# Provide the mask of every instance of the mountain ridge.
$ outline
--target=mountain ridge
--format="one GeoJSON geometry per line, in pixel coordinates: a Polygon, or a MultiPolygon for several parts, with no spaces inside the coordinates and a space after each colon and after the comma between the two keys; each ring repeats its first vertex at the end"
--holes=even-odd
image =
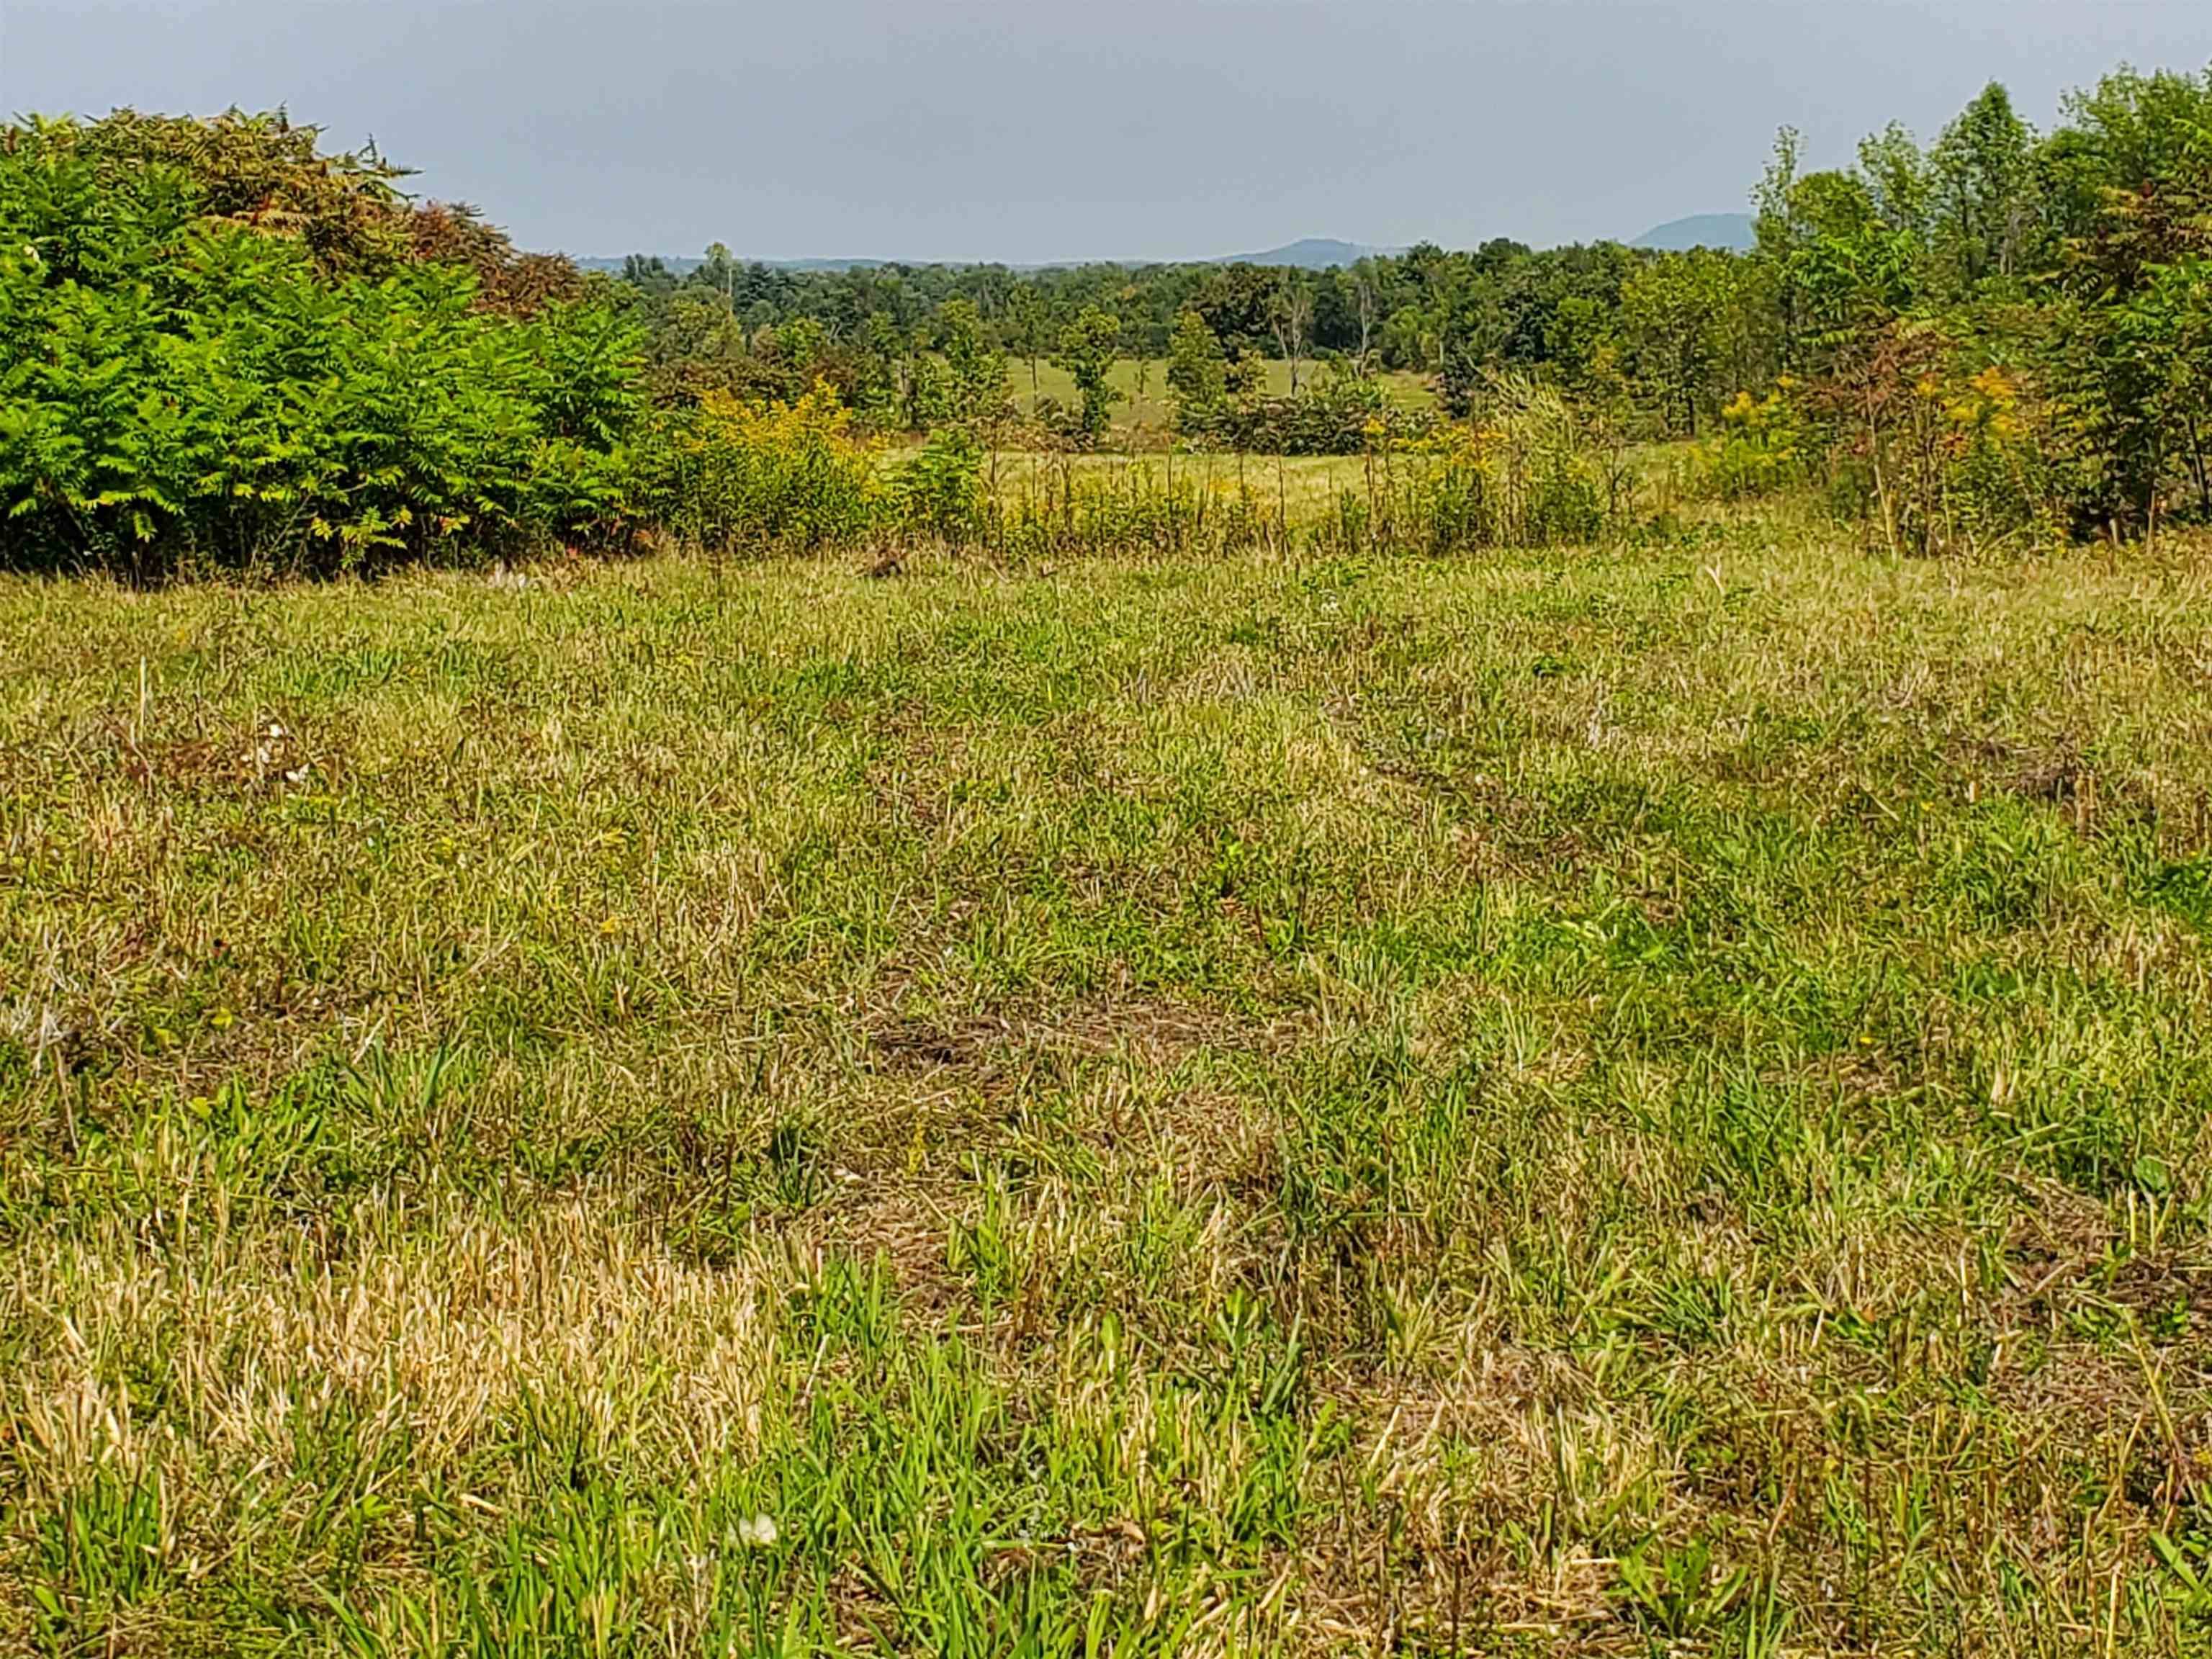
{"type": "Polygon", "coordinates": [[[1308,237],[1261,252],[1224,256],[1203,262],[1214,264],[1246,264],[1319,270],[1338,269],[1352,265],[1366,258],[1397,255],[1406,251],[1401,247],[1383,247],[1349,242],[1337,239],[1308,237]]]}
{"type": "Polygon", "coordinates": [[[1702,247],[1734,252],[1747,252],[1756,245],[1755,222],[1751,215],[1743,213],[1710,213],[1687,216],[1656,226],[1630,244],[1633,248],[1678,252],[1702,247]]]}
{"type": "MultiPolygon", "coordinates": [[[[1090,264],[1114,265],[1133,270],[1160,264],[1247,265],[1320,271],[1349,267],[1367,258],[1401,255],[1406,248],[1363,244],[1334,238],[1307,237],[1259,252],[1186,259],[1109,259],[1012,262],[989,260],[904,260],[878,258],[740,258],[739,263],[795,273],[831,273],[904,267],[1004,265],[1007,270],[1028,272],[1075,269],[1090,264]]],[[[1626,245],[1637,249],[1677,252],[1702,247],[1745,252],[1755,245],[1754,222],[1747,213],[1693,215],[1656,226],[1626,245]]],[[[575,264],[587,270],[620,273],[629,256],[576,256],[575,264]]],[[[678,276],[690,274],[705,263],[697,256],[652,255],[678,276]]]]}
{"type": "MultiPolygon", "coordinates": [[[[1328,238],[1305,238],[1263,252],[1181,260],[1158,259],[1106,259],[1015,262],[988,260],[904,260],[875,258],[738,258],[738,264],[761,264],[773,270],[802,273],[877,270],[896,265],[920,268],[937,265],[975,266],[1003,264],[1009,270],[1026,271],[1077,269],[1085,265],[1107,264],[1134,269],[1171,264],[1288,266],[1316,270],[1346,267],[1368,257],[1400,254],[1404,248],[1376,246],[1328,238]]],[[[570,256],[580,269],[619,274],[632,255],[617,256],[570,256]]],[[[706,262],[696,255],[645,255],[644,258],[658,258],[673,275],[689,275],[706,262]]]]}

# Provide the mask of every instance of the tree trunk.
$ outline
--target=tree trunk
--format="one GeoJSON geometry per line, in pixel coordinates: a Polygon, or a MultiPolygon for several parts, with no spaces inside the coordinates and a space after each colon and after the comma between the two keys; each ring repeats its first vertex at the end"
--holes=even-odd
{"type": "Polygon", "coordinates": [[[2189,442],[2191,465],[2200,497],[2200,510],[2209,518],[2212,518],[2212,472],[2208,472],[2208,464],[2198,422],[2193,410],[2185,416],[2185,428],[2189,442]]]}

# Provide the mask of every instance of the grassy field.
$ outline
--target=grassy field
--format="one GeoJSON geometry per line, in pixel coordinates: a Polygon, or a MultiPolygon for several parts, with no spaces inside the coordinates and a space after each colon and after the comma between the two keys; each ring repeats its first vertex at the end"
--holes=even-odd
{"type": "MultiPolygon", "coordinates": [[[[1123,357],[1115,365],[1110,381],[1126,399],[1115,408],[1116,427],[1165,430],[1172,416],[1164,360],[1152,360],[1145,365],[1144,385],[1140,391],[1139,360],[1123,357]]],[[[1040,359],[1034,379],[1027,359],[1010,363],[1010,381],[1017,405],[1025,413],[1033,410],[1039,398],[1052,398],[1070,407],[1080,401],[1071,376],[1053,363],[1040,359]]],[[[1381,374],[1376,379],[1391,401],[1410,409],[1434,409],[1437,398],[1429,377],[1411,372],[1395,371],[1381,374]]],[[[1267,389],[1275,396],[1287,395],[1290,389],[1288,362],[1267,359],[1267,389]]],[[[1304,364],[1301,375],[1310,377],[1322,372],[1318,364],[1304,364]]]]}
{"type": "Polygon", "coordinates": [[[1614,550],[1424,562],[1086,564],[1050,573],[924,559],[880,581],[840,562],[641,563],[270,588],[0,582],[0,1648],[73,1653],[927,1654],[2203,1653],[2212,1610],[2212,550],[2186,543],[2014,563],[1887,565],[1782,514],[1614,550]]]}
{"type": "MultiPolygon", "coordinates": [[[[1326,514],[1346,489],[1364,495],[1369,463],[1362,456],[1279,457],[1205,453],[1172,455],[1164,453],[1062,454],[1008,450],[986,460],[986,489],[1009,510],[1066,497],[1071,482],[1079,488],[1107,481],[1119,492],[1153,494],[1188,485],[1218,499],[1247,493],[1265,512],[1280,511],[1294,526],[1310,523],[1326,514]]],[[[908,445],[884,452],[884,465],[893,469],[915,454],[919,446],[908,445]]],[[[1395,469],[1402,474],[1412,463],[1400,458],[1395,469]]]]}
{"type": "MultiPolygon", "coordinates": [[[[1130,453],[1058,453],[1019,450],[1003,450],[988,458],[984,468],[986,491],[1010,511],[1066,499],[1070,489],[1109,482],[1117,494],[1150,495],[1189,486],[1218,501],[1247,496],[1263,514],[1279,514],[1295,530],[1327,518],[1346,492],[1364,501],[1376,489],[1385,494],[1428,465],[1417,454],[1384,457],[1243,455],[1213,452],[1176,453],[1158,449],[1130,453]]],[[[1685,442],[1637,444],[1627,453],[1638,505],[1650,513],[1703,513],[1702,491],[1691,487],[1702,461],[1696,446],[1685,442]]],[[[912,459],[921,446],[909,441],[881,450],[879,462],[888,474],[912,459]]]]}

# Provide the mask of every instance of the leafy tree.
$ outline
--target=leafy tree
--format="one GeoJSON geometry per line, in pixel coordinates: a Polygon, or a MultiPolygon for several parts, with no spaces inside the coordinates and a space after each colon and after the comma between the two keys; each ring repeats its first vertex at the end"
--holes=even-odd
{"type": "Polygon", "coordinates": [[[907,365],[907,348],[890,314],[881,310],[871,313],[864,328],[852,397],[852,409],[856,414],[879,425],[895,419],[902,401],[911,390],[907,365]]]}
{"type": "Polygon", "coordinates": [[[2148,525],[2173,470],[2196,466],[2203,452],[2197,392],[2203,373],[2199,318],[2203,262],[2212,256],[2212,73],[2198,76],[2125,70],[2069,101],[2069,126],[2055,134],[2039,159],[2042,186],[2064,258],[2057,275],[2060,300],[2042,311],[2034,340],[2063,403],[2077,483],[2074,514],[2079,526],[2148,525]],[[2200,423],[2197,440],[2185,430],[2191,419],[2200,423]]]}
{"type": "Polygon", "coordinates": [[[1226,391],[1225,361],[1220,343],[1196,310],[1185,310],[1179,318],[1170,349],[1166,380],[1176,408],[1178,426],[1188,426],[1222,401],[1226,391]]]}
{"type": "Polygon", "coordinates": [[[1256,352],[1241,349],[1228,359],[1224,369],[1224,384],[1226,395],[1231,399],[1248,400],[1264,396],[1267,386],[1266,360],[1256,352]]]}
{"type": "Polygon", "coordinates": [[[721,288],[734,312],[736,301],[737,265],[733,254],[726,244],[716,240],[708,246],[699,274],[701,281],[721,288]]]}
{"type": "Polygon", "coordinates": [[[1003,357],[987,345],[980,314],[971,301],[957,297],[945,303],[939,316],[940,341],[948,377],[949,415],[953,421],[973,425],[988,425],[1002,418],[1006,403],[1006,368],[1003,357]]]}
{"type": "Polygon", "coordinates": [[[1039,390],[1039,363],[1048,349],[1050,337],[1045,305],[1038,290],[1033,284],[1023,283],[1013,287],[1008,301],[1007,342],[1010,348],[1028,363],[1033,398],[1039,390]]]}
{"type": "Polygon", "coordinates": [[[1060,333],[1054,362],[1071,376],[1079,398],[1079,429],[1087,442],[1095,442],[1106,432],[1113,404],[1121,396],[1110,384],[1110,373],[1115,360],[1121,327],[1119,317],[1094,307],[1086,307],[1060,333]]]}
{"type": "Polygon", "coordinates": [[[1943,282],[1952,295],[1966,296],[1990,282],[2013,278],[2041,252],[2037,194],[2035,134],[2016,113],[2007,89],[1993,82],[1942,135],[1930,156],[1930,210],[1936,257],[1943,282]]]}
{"type": "Polygon", "coordinates": [[[2143,292],[2124,307],[2117,328],[2120,349],[2130,360],[2135,382],[2141,386],[2154,473],[2162,471],[2169,455],[2183,468],[2200,514],[2212,520],[2212,256],[2195,255],[2154,269],[2143,292]]]}
{"type": "Polygon", "coordinates": [[[1237,264],[1210,268],[1188,302],[1231,356],[1263,349],[1273,340],[1279,295],[1278,276],[1259,267],[1237,264]]]}
{"type": "Polygon", "coordinates": [[[1622,336],[1633,358],[1637,380],[1665,416],[1670,430],[1697,435],[1701,412],[1717,402],[1717,372],[1725,359],[1722,320],[1729,306],[1729,262],[1724,255],[1697,250],[1657,256],[1640,269],[1624,288],[1621,306],[1622,336]]]}

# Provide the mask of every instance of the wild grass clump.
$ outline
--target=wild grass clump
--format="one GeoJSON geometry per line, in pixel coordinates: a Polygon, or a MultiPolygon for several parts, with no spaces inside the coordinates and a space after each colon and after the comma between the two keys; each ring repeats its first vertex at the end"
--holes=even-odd
{"type": "Polygon", "coordinates": [[[1595,542],[1628,530],[1636,510],[1636,474],[1617,435],[1552,389],[1523,379],[1503,376],[1492,383],[1483,411],[1468,422],[1437,424],[1419,439],[1401,447],[1379,430],[1364,463],[1361,487],[1341,489],[1312,532],[1317,544],[1332,550],[1412,551],[1443,554],[1482,549],[1529,549],[1595,542]]]}

